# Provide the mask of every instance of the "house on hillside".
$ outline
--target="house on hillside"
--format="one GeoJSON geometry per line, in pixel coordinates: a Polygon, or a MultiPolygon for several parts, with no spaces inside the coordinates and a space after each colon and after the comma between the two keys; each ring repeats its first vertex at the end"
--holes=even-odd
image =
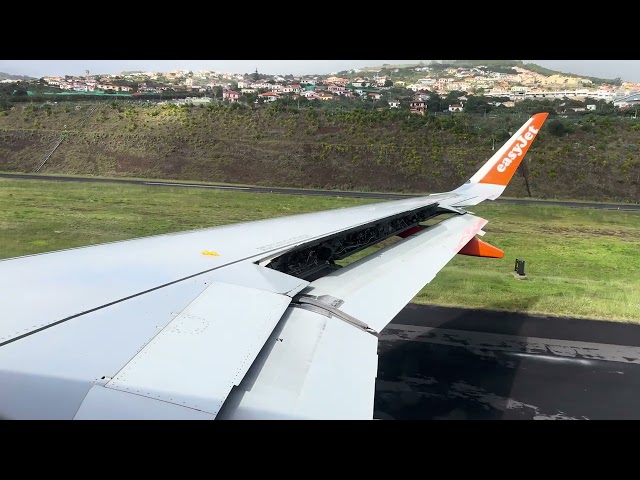
{"type": "Polygon", "coordinates": [[[361,78],[356,78],[351,84],[353,87],[366,88],[370,86],[372,82],[368,81],[367,81],[361,78]]]}
{"type": "Polygon", "coordinates": [[[300,93],[301,89],[300,85],[296,84],[289,84],[291,85],[286,85],[282,87],[281,92],[284,93],[300,93]]]}
{"type": "Polygon", "coordinates": [[[347,84],[349,80],[346,78],[332,76],[325,79],[325,82],[335,84],[343,85],[343,86],[347,84]]]}
{"type": "Polygon", "coordinates": [[[448,110],[450,112],[462,112],[464,107],[463,108],[463,104],[454,103],[454,104],[449,105],[448,110]]]}
{"type": "Polygon", "coordinates": [[[400,106],[400,101],[398,100],[389,100],[389,107],[392,108],[399,108],[400,106]]]}
{"type": "Polygon", "coordinates": [[[423,115],[426,113],[426,105],[424,101],[415,101],[415,100],[410,103],[410,112],[418,114],[423,115]]]}
{"type": "Polygon", "coordinates": [[[230,102],[238,102],[240,94],[239,92],[232,90],[228,90],[223,92],[223,100],[226,100],[230,102]]]}
{"type": "Polygon", "coordinates": [[[267,92],[259,94],[258,97],[263,99],[265,103],[269,102],[273,102],[279,99],[280,95],[276,92],[270,91],[271,92],[267,92]]]}
{"type": "Polygon", "coordinates": [[[417,101],[421,101],[425,102],[429,100],[430,100],[431,96],[430,94],[423,92],[417,92],[413,97],[414,100],[417,101]]]}
{"type": "Polygon", "coordinates": [[[586,111],[586,107],[580,106],[574,106],[568,105],[565,103],[561,103],[557,108],[557,112],[560,113],[582,112],[586,111]]]}

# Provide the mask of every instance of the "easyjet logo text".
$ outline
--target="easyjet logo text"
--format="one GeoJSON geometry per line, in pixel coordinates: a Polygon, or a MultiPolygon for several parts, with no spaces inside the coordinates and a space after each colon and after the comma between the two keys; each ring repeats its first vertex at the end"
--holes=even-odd
{"type": "Polygon", "coordinates": [[[529,126],[526,132],[518,137],[510,151],[506,154],[497,166],[497,170],[500,172],[504,172],[513,160],[523,155],[523,153],[527,146],[533,139],[539,130],[533,126],[529,126]]]}

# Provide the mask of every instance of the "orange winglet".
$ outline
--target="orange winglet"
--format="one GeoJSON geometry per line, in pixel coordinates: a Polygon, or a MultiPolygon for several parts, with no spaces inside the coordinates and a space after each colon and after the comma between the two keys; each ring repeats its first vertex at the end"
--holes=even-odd
{"type": "Polygon", "coordinates": [[[504,153],[485,175],[482,179],[478,180],[479,183],[485,183],[506,186],[513,176],[533,141],[543,124],[549,114],[545,112],[533,115],[529,122],[523,126],[523,130],[516,138],[512,138],[511,143],[505,145],[504,153]]]}
{"type": "Polygon", "coordinates": [[[498,248],[488,243],[481,240],[474,236],[458,253],[464,255],[484,257],[495,258],[504,258],[504,252],[498,248]]]}

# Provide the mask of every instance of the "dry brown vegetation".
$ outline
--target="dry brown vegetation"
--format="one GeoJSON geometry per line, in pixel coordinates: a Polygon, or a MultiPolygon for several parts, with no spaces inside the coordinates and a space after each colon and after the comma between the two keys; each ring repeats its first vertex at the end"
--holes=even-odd
{"type": "MultiPolygon", "coordinates": [[[[66,104],[51,105],[20,104],[0,115],[0,171],[33,172],[62,135],[66,138],[39,173],[45,173],[177,179],[290,187],[405,192],[432,192],[449,190],[464,182],[492,153],[493,143],[498,148],[527,118],[513,114],[492,118],[462,114],[441,117],[408,115],[390,111],[283,110],[270,106],[256,110],[239,106],[181,107],[167,105],[101,104],[66,104]]],[[[640,121],[628,118],[613,118],[590,115],[575,119],[549,119],[528,154],[526,167],[514,179],[504,195],[515,197],[529,197],[522,172],[528,172],[529,189],[533,198],[591,199],[634,202],[640,202],[640,121]]]]}

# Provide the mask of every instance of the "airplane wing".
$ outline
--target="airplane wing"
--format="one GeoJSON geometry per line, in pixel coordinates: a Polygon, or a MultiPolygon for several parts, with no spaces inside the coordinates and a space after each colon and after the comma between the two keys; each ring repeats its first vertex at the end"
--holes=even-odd
{"type": "Polygon", "coordinates": [[[410,300],[458,253],[501,258],[503,252],[477,238],[487,221],[462,208],[500,196],[548,115],[542,112],[533,116],[464,185],[450,192],[388,202],[137,239],[0,260],[0,418],[29,419],[372,419],[377,365],[377,335],[410,300]],[[340,269],[335,262],[394,235],[402,240],[340,269]]]}

